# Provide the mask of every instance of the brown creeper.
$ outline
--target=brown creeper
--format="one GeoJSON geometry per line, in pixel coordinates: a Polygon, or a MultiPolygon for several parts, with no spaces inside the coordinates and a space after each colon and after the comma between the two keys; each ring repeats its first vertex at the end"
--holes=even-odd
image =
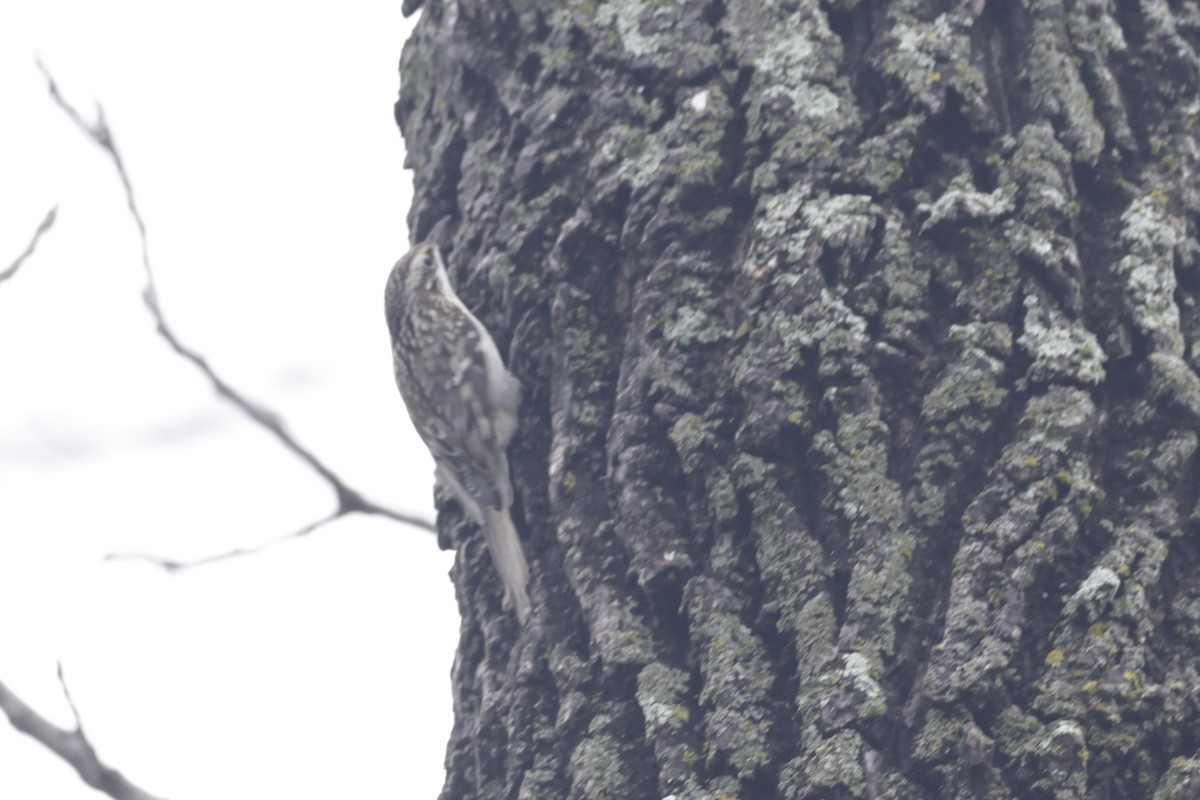
{"type": "Polygon", "coordinates": [[[522,623],[529,612],[527,561],[510,514],[513,496],[506,449],[516,429],[520,382],[507,370],[489,332],[464,305],[451,286],[438,247],[428,242],[416,245],[397,262],[390,273],[385,292],[385,313],[392,341],[396,382],[415,427],[433,455],[440,478],[450,487],[470,518],[480,527],[509,601],[522,623]]]}

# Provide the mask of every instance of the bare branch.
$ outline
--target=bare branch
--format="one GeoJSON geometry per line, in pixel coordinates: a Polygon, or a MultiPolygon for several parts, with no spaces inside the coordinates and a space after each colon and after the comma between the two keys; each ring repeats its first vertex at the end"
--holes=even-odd
{"type": "Polygon", "coordinates": [[[0,273],[0,283],[13,277],[25,261],[33,254],[40,239],[54,224],[56,217],[57,207],[52,207],[46,214],[36,230],[24,252],[13,261],[10,266],[0,273]]]}
{"type": "Polygon", "coordinates": [[[305,536],[346,515],[346,513],[339,509],[320,519],[312,522],[293,532],[253,547],[241,547],[189,561],[174,560],[142,553],[111,553],[105,559],[111,561],[130,560],[145,561],[168,572],[183,571],[221,561],[258,554],[285,542],[305,536]]]}
{"type": "MultiPolygon", "coordinates": [[[[47,80],[49,93],[54,101],[79,128],[111,158],[123,186],[129,211],[138,229],[146,281],[142,298],[156,322],[157,331],[174,351],[189,361],[207,377],[217,394],[241,409],[248,417],[274,435],[281,444],[306,463],[333,488],[337,498],[336,510],[292,533],[256,547],[237,549],[189,562],[177,561],[136,554],[112,554],[109,559],[143,559],[169,571],[179,571],[226,559],[255,554],[285,541],[305,536],[337,519],[353,513],[374,514],[430,531],[434,530],[433,523],[421,517],[401,512],[368,501],[348,485],[288,432],[278,415],[248,399],[217,375],[201,355],[184,344],[170,327],[161,309],[147,245],[146,227],[136,203],[133,188],[101,107],[97,106],[95,124],[89,124],[79,112],[64,99],[53,77],[39,61],[38,66],[47,80]]],[[[41,716],[0,682],[0,708],[15,728],[37,740],[73,767],[86,784],[118,800],[159,800],[130,782],[118,771],[102,763],[84,732],[81,717],[68,689],[60,662],[57,676],[76,722],[74,731],[57,727],[41,716]]],[[[25,251],[0,276],[0,282],[11,278],[33,253],[40,238],[55,223],[56,209],[52,207],[38,227],[25,251]]]]}
{"type": "Polygon", "coordinates": [[[58,728],[36,712],[0,682],[0,707],[14,728],[38,741],[73,767],[86,784],[116,800],[159,800],[131,783],[118,771],[101,763],[92,745],[83,732],[79,715],[67,689],[60,663],[58,673],[59,679],[76,720],[76,726],[74,731],[58,728]]]}
{"type": "MultiPolygon", "coordinates": [[[[219,376],[199,353],[183,343],[170,327],[161,309],[148,250],[146,227],[136,203],[133,188],[111,130],[107,125],[102,108],[98,104],[95,124],[89,124],[78,111],[63,98],[55,81],[46,68],[39,61],[38,66],[47,80],[50,96],[84,134],[107,153],[115,166],[125,192],[128,208],[138,228],[146,284],[143,294],[144,302],[155,320],[157,332],[175,352],[190,362],[204,374],[218,395],[229,401],[271,434],[287,449],[303,461],[333,488],[339,508],[332,518],[353,513],[381,516],[431,532],[435,530],[434,524],[423,517],[394,510],[367,500],[350,487],[314,454],[296,440],[286,428],[279,416],[249,399],[219,376]]],[[[165,565],[173,562],[150,558],[148,560],[165,565]]],[[[293,534],[283,538],[295,538],[293,534]]]]}

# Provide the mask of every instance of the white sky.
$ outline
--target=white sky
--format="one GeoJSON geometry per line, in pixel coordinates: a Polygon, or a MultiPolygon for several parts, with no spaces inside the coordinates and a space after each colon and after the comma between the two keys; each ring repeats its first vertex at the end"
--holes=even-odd
{"type": "MultiPolygon", "coordinates": [[[[70,100],[87,113],[101,101],[126,162],[146,222],[164,310],[179,335],[236,387],[281,414],[297,437],[371,500],[431,515],[431,462],[410,429],[393,382],[381,298],[386,271],[405,248],[409,177],[392,114],[400,46],[411,25],[399,16],[400,1],[333,3],[7,0],[0,14],[0,270],[19,253],[49,206],[59,205],[58,222],[14,279],[0,285],[0,680],[60,725],[71,721],[54,674],[59,659],[100,757],[150,793],[175,799],[436,797],[450,723],[449,671],[459,628],[446,555],[430,535],[385,521],[353,518],[256,556],[169,576],[143,563],[105,563],[105,553],[134,550],[186,559],[273,539],[331,511],[335,502],[323,482],[213,394],[203,379],[156,336],[139,296],[143,282],[136,236],[112,165],[51,103],[33,60],[39,54],[70,100]]],[[[0,719],[0,798],[96,798],[67,765],[0,719]]]]}

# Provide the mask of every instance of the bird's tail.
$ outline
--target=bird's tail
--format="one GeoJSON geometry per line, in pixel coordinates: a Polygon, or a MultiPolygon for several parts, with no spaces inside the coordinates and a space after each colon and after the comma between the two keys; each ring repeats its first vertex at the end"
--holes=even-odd
{"type": "Polygon", "coordinates": [[[520,622],[524,623],[530,610],[528,591],[528,568],[522,545],[507,508],[485,509],[483,531],[492,560],[505,588],[505,593],[520,622]]]}

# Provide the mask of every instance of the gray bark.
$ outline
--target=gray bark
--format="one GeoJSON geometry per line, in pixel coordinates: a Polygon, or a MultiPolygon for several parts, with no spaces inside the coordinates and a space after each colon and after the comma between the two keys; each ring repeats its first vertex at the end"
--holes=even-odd
{"type": "Polygon", "coordinates": [[[453,676],[456,723],[448,749],[445,800],[488,798],[1180,798],[1200,796],[1200,543],[1196,450],[1200,408],[1197,236],[1200,4],[1192,0],[871,1],[646,0],[428,0],[404,55],[398,116],[415,174],[412,237],[441,242],[462,295],[500,342],[527,395],[512,455],[521,533],[531,559],[534,615],[523,631],[500,608],[500,590],[477,532],[448,501],[440,518],[443,545],[459,551],[454,576],[465,621],[453,676]]]}

